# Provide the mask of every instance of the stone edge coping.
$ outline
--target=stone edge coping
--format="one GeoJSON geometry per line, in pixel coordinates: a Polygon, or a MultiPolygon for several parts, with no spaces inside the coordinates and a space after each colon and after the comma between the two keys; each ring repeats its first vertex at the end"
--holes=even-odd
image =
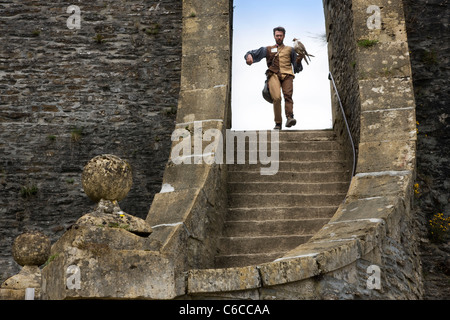
{"type": "Polygon", "coordinates": [[[25,300],[25,295],[26,289],[8,289],[0,288],[0,300],[25,300]]]}

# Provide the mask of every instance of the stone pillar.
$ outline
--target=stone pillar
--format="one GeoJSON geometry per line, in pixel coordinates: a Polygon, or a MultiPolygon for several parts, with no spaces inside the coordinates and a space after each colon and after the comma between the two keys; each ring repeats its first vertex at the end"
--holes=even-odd
{"type": "Polygon", "coordinates": [[[52,247],[52,260],[42,271],[42,298],[51,300],[70,299],[94,299],[98,298],[109,299],[166,299],[175,297],[175,278],[171,259],[160,254],[161,243],[152,236],[152,229],[145,221],[124,212],[120,209],[118,201],[125,198],[132,185],[132,177],[131,168],[127,162],[113,155],[102,155],[92,159],[85,167],[82,174],[83,188],[88,197],[98,202],[94,210],[82,216],[52,247]]]}

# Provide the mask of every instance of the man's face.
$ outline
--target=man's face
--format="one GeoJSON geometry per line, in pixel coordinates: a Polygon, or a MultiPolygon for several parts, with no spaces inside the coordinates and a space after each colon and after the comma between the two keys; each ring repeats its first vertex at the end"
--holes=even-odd
{"type": "Polygon", "coordinates": [[[284,33],[281,31],[275,31],[274,37],[276,42],[278,45],[282,45],[285,37],[284,33]]]}

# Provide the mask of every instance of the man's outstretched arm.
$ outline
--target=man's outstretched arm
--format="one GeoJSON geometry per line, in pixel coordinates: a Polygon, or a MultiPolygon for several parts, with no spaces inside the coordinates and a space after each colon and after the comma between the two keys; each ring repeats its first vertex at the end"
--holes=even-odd
{"type": "Polygon", "coordinates": [[[244,59],[245,59],[247,64],[250,65],[254,63],[256,63],[260,61],[264,58],[266,57],[267,52],[267,48],[265,47],[261,47],[261,48],[254,50],[249,51],[245,54],[244,59]]]}

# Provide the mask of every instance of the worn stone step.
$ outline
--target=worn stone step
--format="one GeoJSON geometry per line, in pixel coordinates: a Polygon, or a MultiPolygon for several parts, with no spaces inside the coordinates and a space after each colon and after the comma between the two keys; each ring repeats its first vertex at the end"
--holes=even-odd
{"type": "MultiPolygon", "coordinates": [[[[322,151],[343,150],[341,142],[332,140],[314,141],[308,141],[304,140],[302,141],[294,140],[284,141],[280,139],[278,141],[278,151],[322,151]]],[[[258,152],[263,146],[262,151],[271,150],[274,141],[268,139],[264,141],[256,139],[249,139],[251,140],[239,141],[234,141],[234,150],[258,152]]]]}
{"type": "Polygon", "coordinates": [[[283,193],[320,194],[329,194],[342,193],[347,191],[349,184],[348,182],[314,183],[290,182],[285,182],[281,181],[277,182],[248,182],[245,181],[241,182],[228,182],[228,192],[233,193],[283,193]]]}
{"type": "Polygon", "coordinates": [[[336,140],[336,135],[333,130],[303,130],[293,131],[295,130],[283,131],[283,130],[279,132],[279,137],[281,141],[317,141],[336,140]]]}
{"type": "MultiPolygon", "coordinates": [[[[333,130],[295,130],[283,131],[283,130],[278,132],[279,140],[284,142],[289,141],[336,141],[337,137],[333,130]]],[[[258,141],[260,135],[263,130],[253,130],[233,131],[232,129],[231,134],[245,136],[245,141],[258,141]]],[[[273,131],[265,131],[267,140],[270,141],[273,131]]],[[[235,144],[237,143],[237,139],[235,137],[235,144]]]]}
{"type": "Polygon", "coordinates": [[[281,257],[288,251],[279,251],[281,252],[269,253],[247,254],[242,254],[220,255],[215,257],[215,264],[216,268],[221,268],[242,267],[252,265],[256,265],[267,262],[276,260],[276,259],[281,257]]]}
{"type": "Polygon", "coordinates": [[[284,206],[289,205],[294,206],[327,206],[334,205],[338,206],[345,198],[345,193],[330,195],[304,194],[297,194],[293,193],[289,194],[285,193],[278,193],[280,194],[270,193],[263,194],[257,193],[253,194],[247,193],[235,193],[230,195],[229,203],[229,207],[250,207],[273,206],[284,206]]]}
{"type": "Polygon", "coordinates": [[[280,141],[279,146],[279,150],[286,151],[292,150],[293,151],[320,151],[339,150],[343,150],[341,143],[337,141],[326,140],[322,141],[280,141]]]}
{"type": "MultiPolygon", "coordinates": [[[[345,198],[349,185],[351,176],[348,166],[348,158],[332,130],[315,130],[311,131],[283,131],[279,133],[279,156],[277,161],[264,165],[259,162],[258,144],[253,144],[255,150],[251,150],[252,143],[247,143],[240,146],[244,151],[246,164],[228,164],[228,210],[215,261],[217,267],[231,267],[251,265],[272,261],[310,239],[312,235],[323,227],[335,213],[339,205],[345,198]],[[277,164],[278,170],[274,175],[261,175],[261,168],[275,168],[277,164]],[[252,155],[257,164],[248,163],[252,155]]],[[[271,144],[267,143],[268,159],[272,160],[270,150],[271,144]]]]}
{"type": "Polygon", "coordinates": [[[292,250],[297,246],[306,242],[312,237],[312,234],[306,234],[302,235],[291,235],[248,237],[224,237],[220,239],[221,241],[218,255],[242,254],[269,253],[292,250]]]}
{"type": "Polygon", "coordinates": [[[263,161],[261,161],[261,156],[259,152],[254,150],[251,151],[247,149],[241,154],[235,151],[233,163],[228,164],[256,164],[261,163],[266,159],[266,161],[296,161],[300,160],[304,162],[307,161],[339,161],[345,158],[345,153],[341,150],[322,150],[316,151],[312,150],[308,151],[290,150],[279,150],[278,157],[274,157],[270,152],[263,153],[263,161]]]}
{"type": "Polygon", "coordinates": [[[279,171],[272,175],[261,175],[260,171],[230,171],[228,174],[228,182],[238,182],[242,181],[253,182],[278,182],[282,181],[289,182],[317,183],[328,182],[341,182],[350,181],[349,172],[335,171],[299,172],[291,171],[279,171]]]}
{"type": "MultiPolygon", "coordinates": [[[[306,172],[314,172],[327,171],[344,172],[347,168],[347,160],[323,161],[301,161],[297,159],[296,160],[278,161],[278,170],[281,171],[306,172]]],[[[268,167],[273,164],[266,165],[262,165],[261,163],[254,164],[250,164],[238,164],[228,165],[227,168],[229,172],[238,171],[260,171],[261,167],[268,167]]]]}
{"type": "Polygon", "coordinates": [[[294,207],[290,206],[282,207],[275,207],[261,207],[251,208],[245,207],[233,208],[229,208],[226,218],[227,221],[256,220],[296,219],[304,219],[323,218],[330,219],[335,213],[338,207],[334,206],[320,206],[316,207],[312,206],[300,207],[298,206],[294,207]]]}
{"type": "Polygon", "coordinates": [[[325,224],[330,220],[328,219],[284,219],[280,220],[269,220],[263,221],[259,220],[239,221],[229,221],[225,222],[225,231],[223,236],[230,237],[252,237],[271,236],[294,235],[301,235],[315,233],[325,224]]]}

